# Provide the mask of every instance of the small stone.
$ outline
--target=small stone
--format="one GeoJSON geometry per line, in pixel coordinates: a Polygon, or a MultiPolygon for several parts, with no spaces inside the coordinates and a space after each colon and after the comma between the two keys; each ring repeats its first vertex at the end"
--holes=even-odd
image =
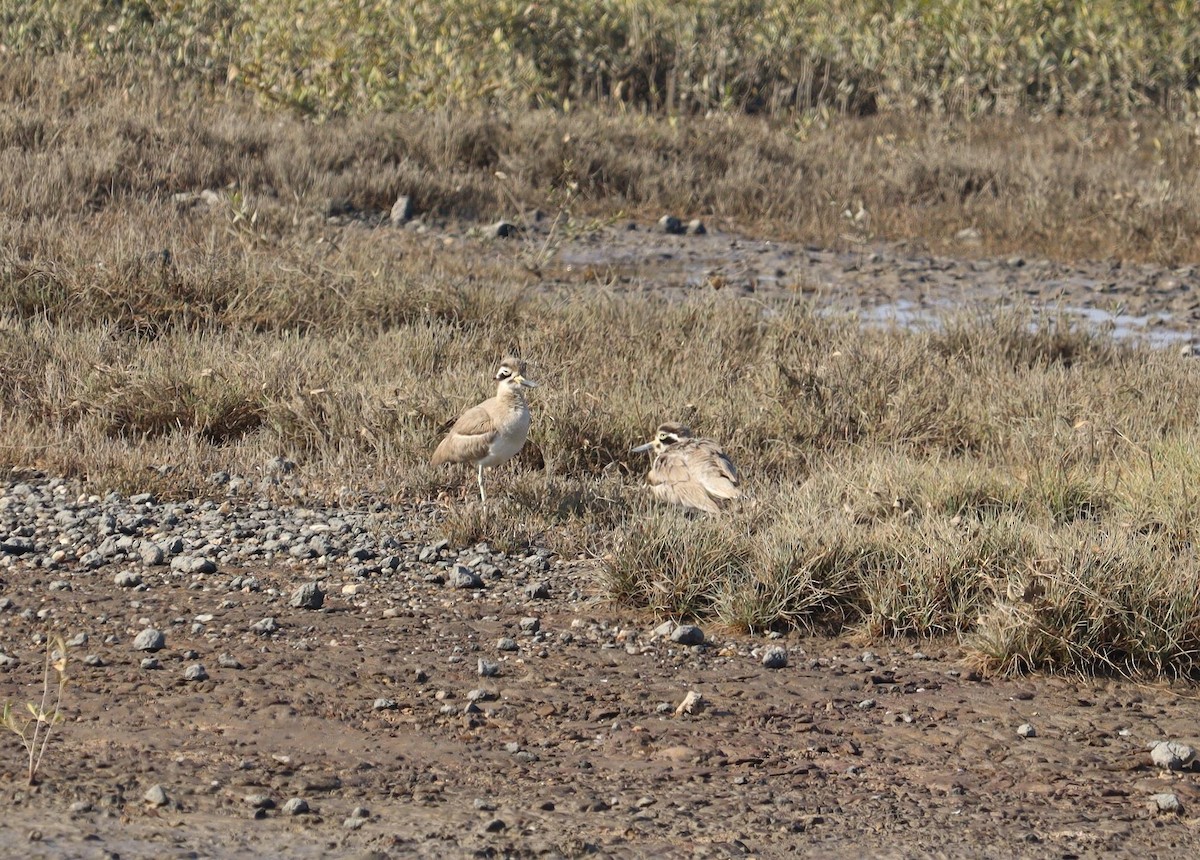
{"type": "Polygon", "coordinates": [[[1196,751],[1189,745],[1174,741],[1160,741],[1151,746],[1150,750],[1152,762],[1160,768],[1173,771],[1182,769],[1191,765],[1196,756],[1196,751]]]}
{"type": "Polygon", "coordinates": [[[202,664],[196,663],[187,667],[184,672],[184,679],[188,681],[197,682],[206,680],[210,677],[202,664]]]}
{"type": "Polygon", "coordinates": [[[218,665],[223,668],[227,668],[237,670],[243,669],[244,665],[235,657],[227,653],[222,653],[218,659],[218,665]]]}
{"type": "Polygon", "coordinates": [[[699,627],[692,625],[681,625],[673,629],[669,637],[673,642],[687,646],[702,645],[705,640],[705,636],[703,632],[699,627]]]}
{"type": "Polygon", "coordinates": [[[217,565],[213,560],[205,557],[188,555],[176,555],[171,562],[171,568],[184,573],[197,574],[209,574],[217,572],[217,565]]]}
{"type": "Polygon", "coordinates": [[[456,564],[450,578],[450,586],[456,589],[480,589],[484,588],[484,583],[481,577],[473,570],[465,565],[456,564]]]}
{"type": "Polygon", "coordinates": [[[152,806],[157,807],[165,806],[169,801],[168,795],[161,785],[156,784],[147,790],[143,796],[145,801],[152,806]]]}
{"type": "Polygon", "coordinates": [[[86,632],[80,632],[65,642],[67,647],[71,647],[73,648],[86,646],[90,638],[86,632]]]}
{"type": "Polygon", "coordinates": [[[485,236],[492,239],[507,238],[518,236],[523,230],[517,225],[505,220],[499,220],[485,229],[485,236]]]}
{"type": "Polygon", "coordinates": [[[700,713],[706,705],[702,694],[695,691],[689,691],[682,702],[675,708],[675,714],[678,716],[686,714],[693,715],[700,713]]]}
{"type": "Polygon", "coordinates": [[[969,227],[961,229],[955,233],[955,239],[963,244],[972,245],[976,245],[980,244],[982,237],[980,231],[974,228],[969,227]]]}
{"type": "Polygon", "coordinates": [[[524,588],[524,594],[529,599],[537,599],[542,600],[550,598],[550,590],[547,583],[539,581],[527,584],[524,588]]]}
{"type": "Polygon", "coordinates": [[[494,677],[500,675],[500,668],[499,664],[488,661],[482,658],[478,659],[478,674],[482,677],[494,677]]]}
{"type": "Polygon", "coordinates": [[[345,829],[354,830],[360,829],[365,823],[365,819],[353,817],[349,817],[343,821],[343,826],[345,829]]]}
{"type": "Polygon", "coordinates": [[[678,217],[671,215],[664,215],[657,221],[657,226],[660,232],[672,235],[682,235],[685,231],[685,227],[678,217]]]}
{"type": "Polygon", "coordinates": [[[514,639],[507,637],[502,637],[497,643],[497,649],[506,652],[513,652],[518,651],[519,647],[517,643],[514,639]]]}
{"type": "Polygon", "coordinates": [[[313,610],[320,609],[323,604],[325,593],[317,582],[309,582],[301,585],[294,591],[290,602],[292,607],[313,610]]]}
{"type": "Polygon", "coordinates": [[[788,653],[785,647],[778,646],[770,646],[763,654],[761,664],[768,669],[779,669],[788,666],[788,653]]]}
{"type": "Polygon", "coordinates": [[[366,808],[361,806],[356,806],[350,813],[351,817],[354,818],[364,820],[369,819],[371,815],[370,811],[366,808]]]}
{"type": "Polygon", "coordinates": [[[251,632],[265,635],[273,633],[280,629],[278,624],[273,617],[267,617],[250,625],[251,632]]]}
{"type": "Polygon", "coordinates": [[[530,635],[537,633],[540,629],[540,619],[536,617],[523,617],[519,623],[519,627],[522,633],[530,635]]]}
{"type": "Polygon", "coordinates": [[[244,797],[243,799],[246,804],[254,808],[261,809],[273,809],[276,805],[274,800],[270,797],[264,794],[252,794],[244,797]]]}
{"type": "Polygon", "coordinates": [[[395,710],[398,708],[398,704],[392,699],[388,698],[377,698],[373,704],[373,710],[395,710]]]}
{"type": "Polygon", "coordinates": [[[296,463],[289,459],[279,456],[277,456],[267,461],[263,467],[263,472],[268,475],[286,475],[292,473],[296,467],[296,463]]]}
{"type": "Polygon", "coordinates": [[[675,627],[675,622],[670,620],[666,620],[652,630],[651,635],[656,637],[665,638],[670,636],[675,627]]]}
{"type": "Polygon", "coordinates": [[[1017,727],[1017,735],[1023,738],[1033,738],[1037,736],[1036,728],[1031,723],[1024,723],[1017,727]]]}
{"type": "Polygon", "coordinates": [[[1182,804],[1176,794],[1172,793],[1160,793],[1152,796],[1151,800],[1157,812],[1161,814],[1180,814],[1183,810],[1182,804]]]}
{"type": "Polygon", "coordinates": [[[140,664],[141,669],[146,670],[157,670],[161,669],[162,664],[156,657],[148,657],[147,658],[143,658],[140,664]]]}
{"type": "Polygon", "coordinates": [[[411,220],[415,212],[415,208],[412,199],[409,195],[400,195],[396,200],[391,209],[390,214],[390,221],[394,224],[403,224],[411,220]]]}
{"type": "Polygon", "coordinates": [[[507,828],[507,824],[502,820],[497,818],[490,821],[485,825],[485,831],[489,833],[499,833],[507,828]]]}
{"type": "Polygon", "coordinates": [[[122,588],[132,588],[141,584],[142,580],[141,575],[134,571],[122,571],[115,576],[114,581],[115,585],[122,588]]]}
{"type": "Polygon", "coordinates": [[[296,815],[308,813],[310,809],[308,802],[302,798],[290,798],[282,807],[283,812],[290,815],[296,815]]]}
{"type": "Polygon", "coordinates": [[[153,628],[147,628],[138,633],[133,642],[133,650],[154,652],[165,648],[166,642],[164,634],[153,628]]]}
{"type": "Polygon", "coordinates": [[[870,710],[876,708],[876,701],[873,699],[864,699],[856,704],[855,707],[859,710],[870,710]]]}
{"type": "Polygon", "coordinates": [[[162,565],[165,560],[165,556],[163,548],[157,544],[149,543],[143,543],[139,551],[139,556],[144,565],[151,566],[162,565]]]}

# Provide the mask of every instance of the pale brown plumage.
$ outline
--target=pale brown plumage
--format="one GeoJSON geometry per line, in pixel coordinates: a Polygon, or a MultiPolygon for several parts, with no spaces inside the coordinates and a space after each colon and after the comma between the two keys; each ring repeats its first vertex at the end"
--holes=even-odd
{"type": "Polygon", "coordinates": [[[501,361],[494,378],[497,382],[497,395],[469,409],[461,415],[435,450],[430,461],[434,466],[446,463],[471,463],[477,466],[478,482],[482,501],[487,502],[483,484],[483,469],[506,462],[518,453],[525,443],[529,430],[531,418],[523,389],[537,386],[523,376],[527,368],[524,361],[510,355],[501,361]]]}
{"type": "Polygon", "coordinates": [[[653,493],[659,500],[693,509],[714,513],[731,500],[740,497],[739,478],[736,468],[717,442],[710,439],[693,437],[691,428],[675,423],[663,423],[658,429],[652,441],[634,448],[633,452],[654,451],[655,457],[647,479],[653,493]]]}

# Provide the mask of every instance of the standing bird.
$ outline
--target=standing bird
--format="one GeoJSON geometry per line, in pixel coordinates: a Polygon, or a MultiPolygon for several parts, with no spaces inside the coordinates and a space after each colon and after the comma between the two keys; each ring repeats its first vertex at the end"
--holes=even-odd
{"type": "Polygon", "coordinates": [[[524,360],[508,355],[501,361],[494,377],[497,382],[496,396],[471,408],[461,415],[433,453],[431,463],[435,466],[445,463],[474,463],[477,467],[481,501],[486,503],[482,470],[508,461],[520,451],[526,440],[530,426],[531,417],[523,389],[536,387],[536,383],[525,378],[526,366],[524,360]]]}
{"type": "Polygon", "coordinates": [[[655,496],[662,501],[712,513],[716,512],[728,501],[740,497],[739,479],[736,467],[716,442],[710,439],[693,437],[691,428],[677,423],[660,424],[654,440],[631,449],[633,454],[654,450],[655,456],[647,480],[655,496]]]}

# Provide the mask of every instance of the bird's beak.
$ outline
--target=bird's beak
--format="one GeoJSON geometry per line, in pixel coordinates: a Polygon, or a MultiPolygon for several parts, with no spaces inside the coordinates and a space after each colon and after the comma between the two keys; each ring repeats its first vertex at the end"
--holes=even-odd
{"type": "Polygon", "coordinates": [[[539,387],[537,383],[522,376],[518,376],[516,379],[519,384],[524,387],[529,388],[534,388],[539,387]]]}
{"type": "Polygon", "coordinates": [[[638,446],[631,449],[631,453],[643,453],[650,450],[653,446],[653,442],[649,442],[638,446]]]}

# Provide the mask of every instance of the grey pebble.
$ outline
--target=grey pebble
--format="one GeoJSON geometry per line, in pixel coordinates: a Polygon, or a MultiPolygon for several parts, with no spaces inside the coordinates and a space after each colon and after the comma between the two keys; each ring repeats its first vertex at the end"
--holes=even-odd
{"type": "Polygon", "coordinates": [[[500,675],[500,668],[499,664],[488,661],[482,658],[478,659],[478,674],[482,677],[494,677],[500,675]]]}
{"type": "Polygon", "coordinates": [[[123,571],[115,575],[114,584],[122,588],[132,588],[141,584],[142,580],[141,575],[134,571],[123,571]]]}
{"type": "Polygon", "coordinates": [[[691,646],[704,644],[705,636],[701,628],[693,625],[680,625],[672,630],[670,634],[671,641],[682,645],[691,646]]]}
{"type": "Polygon", "coordinates": [[[159,807],[166,805],[169,801],[168,796],[164,789],[161,785],[156,784],[147,790],[143,796],[144,800],[152,806],[159,807]]]}
{"type": "Polygon", "coordinates": [[[223,668],[227,668],[237,670],[243,669],[244,665],[235,657],[226,653],[222,653],[218,659],[218,665],[223,668]]]}
{"type": "Polygon", "coordinates": [[[538,582],[530,583],[525,586],[524,591],[525,596],[530,599],[550,599],[550,590],[548,585],[544,582],[538,582]]]}
{"type": "Polygon", "coordinates": [[[197,663],[188,666],[184,672],[184,680],[196,682],[207,680],[210,677],[202,664],[197,663]]]}
{"type": "Polygon", "coordinates": [[[540,619],[536,617],[523,617],[519,623],[519,627],[522,633],[531,635],[537,633],[541,627],[540,619]]]}
{"type": "Polygon", "coordinates": [[[1180,814],[1183,810],[1182,804],[1176,794],[1172,793],[1160,793],[1152,796],[1151,801],[1158,813],[1180,814]]]}
{"type": "Polygon", "coordinates": [[[672,235],[682,235],[685,231],[685,227],[679,218],[668,214],[661,217],[656,224],[660,232],[666,233],[672,235]]]}
{"type": "Polygon", "coordinates": [[[293,592],[291,599],[291,607],[314,610],[322,608],[325,593],[317,582],[309,582],[301,585],[293,592]]]}
{"type": "Polygon", "coordinates": [[[519,650],[518,643],[513,639],[509,637],[503,637],[497,641],[497,649],[504,652],[514,652],[519,650]]]}
{"type": "Polygon", "coordinates": [[[1037,736],[1036,728],[1031,723],[1024,723],[1017,727],[1016,733],[1023,738],[1033,738],[1037,736]]]}
{"type": "Polygon", "coordinates": [[[482,579],[476,572],[465,565],[459,564],[455,566],[450,578],[450,585],[456,589],[480,589],[484,588],[484,583],[482,579]]]}
{"type": "Polygon", "coordinates": [[[146,657],[148,658],[143,658],[140,664],[140,668],[144,670],[156,670],[161,669],[162,665],[158,659],[154,657],[146,657]]]}
{"type": "Polygon", "coordinates": [[[274,800],[268,795],[256,793],[248,795],[243,798],[244,803],[256,809],[273,809],[276,805],[274,800]]]}
{"type": "Polygon", "coordinates": [[[522,232],[521,228],[517,225],[505,220],[499,220],[485,229],[485,237],[494,239],[501,238],[508,238],[516,236],[522,232]]]}
{"type": "Polygon", "coordinates": [[[392,699],[388,698],[377,698],[373,704],[373,710],[395,710],[398,708],[398,704],[392,699]]]}
{"type": "Polygon", "coordinates": [[[787,666],[789,658],[786,648],[779,646],[771,646],[763,653],[761,662],[764,667],[768,669],[779,669],[787,666]]]}
{"type": "Polygon", "coordinates": [[[302,798],[290,798],[282,807],[282,812],[292,815],[296,815],[308,813],[310,809],[308,802],[302,798]]]}
{"type": "Polygon", "coordinates": [[[1196,751],[1189,745],[1175,741],[1159,741],[1150,747],[1151,761],[1160,768],[1173,771],[1182,769],[1191,765],[1196,756],[1196,751]]]}
{"type": "Polygon", "coordinates": [[[250,625],[251,632],[265,635],[277,632],[280,628],[274,617],[267,617],[250,625]]]}
{"type": "Polygon", "coordinates": [[[133,650],[154,652],[164,648],[166,644],[165,634],[153,628],[146,628],[137,634],[133,642],[133,650]]]}

